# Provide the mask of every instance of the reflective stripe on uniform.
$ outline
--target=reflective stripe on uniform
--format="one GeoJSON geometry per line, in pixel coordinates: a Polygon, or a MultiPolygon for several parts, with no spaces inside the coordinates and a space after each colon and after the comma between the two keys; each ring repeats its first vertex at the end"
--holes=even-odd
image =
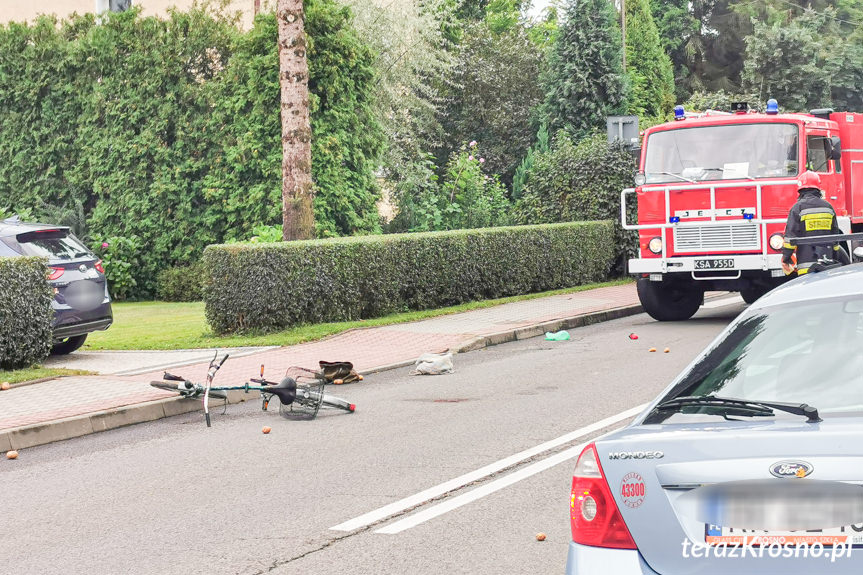
{"type": "Polygon", "coordinates": [[[786,242],[784,242],[783,247],[789,249],[793,250],[796,249],[796,246],[797,245],[786,242]]]}
{"type": "Polygon", "coordinates": [[[835,212],[831,206],[818,206],[820,207],[805,208],[800,211],[801,216],[806,215],[821,213],[826,213],[835,214],[835,212]]]}

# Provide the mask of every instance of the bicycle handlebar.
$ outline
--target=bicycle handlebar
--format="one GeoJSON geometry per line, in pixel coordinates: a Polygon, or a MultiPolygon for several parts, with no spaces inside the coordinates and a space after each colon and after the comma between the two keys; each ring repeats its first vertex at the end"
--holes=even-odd
{"type": "Polygon", "coordinates": [[[229,357],[229,354],[225,354],[220,362],[219,361],[218,367],[220,368],[229,357]]]}
{"type": "Polygon", "coordinates": [[[185,381],[185,378],[168,373],[169,372],[164,372],[163,379],[166,380],[175,381],[179,381],[181,382],[185,381]]]}

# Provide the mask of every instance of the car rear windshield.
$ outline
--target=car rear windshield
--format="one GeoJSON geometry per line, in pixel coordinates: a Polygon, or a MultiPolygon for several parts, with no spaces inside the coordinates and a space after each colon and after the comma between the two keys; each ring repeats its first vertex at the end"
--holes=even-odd
{"type": "Polygon", "coordinates": [[[16,238],[21,246],[24,255],[44,257],[54,261],[62,261],[73,260],[91,256],[91,252],[65,230],[38,230],[19,234],[16,238]]]}
{"type": "Polygon", "coordinates": [[[820,413],[863,411],[863,296],[826,300],[767,309],[749,316],[736,325],[719,344],[698,361],[666,397],[713,395],[755,401],[806,403],[816,407],[820,413]]]}

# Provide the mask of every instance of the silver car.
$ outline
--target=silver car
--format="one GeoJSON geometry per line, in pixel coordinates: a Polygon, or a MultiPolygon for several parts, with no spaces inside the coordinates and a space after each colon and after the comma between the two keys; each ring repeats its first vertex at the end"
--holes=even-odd
{"type": "Polygon", "coordinates": [[[603,436],[585,447],[574,470],[570,507],[573,539],[569,546],[567,574],[670,574],[863,573],[863,290],[863,263],[798,278],[768,293],[736,318],[641,415],[625,428],[603,436]]]}

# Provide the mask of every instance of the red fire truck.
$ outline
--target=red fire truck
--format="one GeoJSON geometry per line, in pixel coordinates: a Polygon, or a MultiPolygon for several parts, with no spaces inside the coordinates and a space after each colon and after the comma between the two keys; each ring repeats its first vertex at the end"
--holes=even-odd
{"type": "Polygon", "coordinates": [[[659,321],[687,320],[700,308],[705,291],[738,291],[748,304],[787,279],[780,265],[784,229],[788,212],[797,199],[798,176],[807,169],[819,173],[826,199],[833,205],[844,233],[863,231],[863,114],[816,110],[806,114],[780,114],[775,100],[770,100],[764,113],[750,111],[745,104],[733,104],[734,112],[709,111],[690,115],[679,106],[675,109],[675,121],[645,129],[635,188],[624,189],[621,195],[621,216],[624,229],[638,230],[640,258],[629,260],[629,272],[638,277],[638,294],[645,311],[659,321]],[[637,198],[637,225],[627,221],[627,200],[633,193],[637,198]]]}

